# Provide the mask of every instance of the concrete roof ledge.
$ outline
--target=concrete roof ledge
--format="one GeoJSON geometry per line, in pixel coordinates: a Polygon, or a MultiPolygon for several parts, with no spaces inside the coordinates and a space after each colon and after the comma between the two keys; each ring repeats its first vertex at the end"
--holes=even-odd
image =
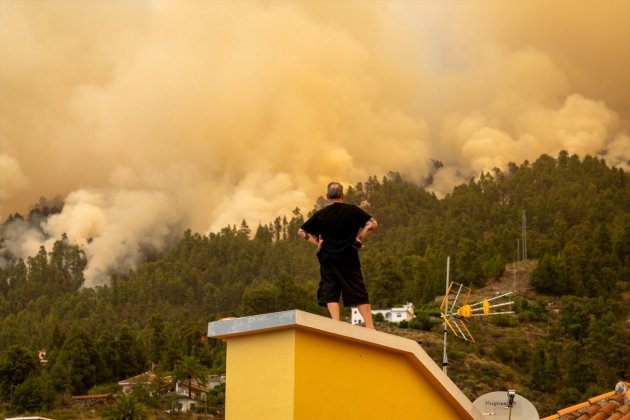
{"type": "Polygon", "coordinates": [[[278,312],[223,320],[216,321],[208,323],[208,337],[221,338],[226,338],[234,336],[261,332],[263,331],[287,328],[297,324],[297,310],[292,310],[288,311],[278,312]]]}
{"type": "Polygon", "coordinates": [[[485,418],[465,395],[419,345],[416,341],[402,337],[338,321],[325,317],[298,310],[286,311],[211,322],[208,325],[208,337],[224,339],[269,331],[293,328],[311,330],[323,335],[333,336],[337,339],[347,340],[405,355],[417,368],[431,378],[435,387],[441,388],[443,393],[450,396],[454,403],[462,408],[474,419],[481,419],[485,418]]]}

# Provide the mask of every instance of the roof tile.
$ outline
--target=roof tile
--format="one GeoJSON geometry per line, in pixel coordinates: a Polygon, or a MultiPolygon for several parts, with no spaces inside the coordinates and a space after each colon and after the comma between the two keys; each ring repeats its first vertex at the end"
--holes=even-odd
{"type": "Polygon", "coordinates": [[[616,395],[615,390],[608,392],[595,397],[590,398],[588,401],[590,404],[594,404],[599,401],[605,399],[609,398],[616,395]]]}
{"type": "Polygon", "coordinates": [[[630,420],[630,383],[624,382],[618,384],[615,390],[591,398],[587,401],[557,411],[556,415],[544,418],[544,420],[630,420]]]}
{"type": "Polygon", "coordinates": [[[589,402],[583,402],[578,404],[568,407],[564,409],[558,410],[557,414],[558,414],[561,419],[564,415],[574,412],[575,412],[589,406],[589,402]]]}

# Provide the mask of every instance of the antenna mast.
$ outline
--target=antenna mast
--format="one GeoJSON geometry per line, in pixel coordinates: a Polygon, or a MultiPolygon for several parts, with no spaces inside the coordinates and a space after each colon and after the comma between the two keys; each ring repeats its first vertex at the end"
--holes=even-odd
{"type": "Polygon", "coordinates": [[[514,264],[513,283],[513,291],[516,292],[516,279],[517,275],[518,263],[520,256],[520,240],[516,238],[516,243],[517,247],[516,252],[514,264]]]}
{"type": "MultiPolygon", "coordinates": [[[[448,332],[447,323],[445,317],[443,325],[444,330],[443,331],[443,351],[442,368],[444,373],[447,374],[448,359],[447,354],[447,338],[448,332]]],[[[450,256],[447,257],[446,278],[446,282],[445,297],[446,300],[445,305],[445,311],[449,310],[448,309],[448,299],[446,299],[449,293],[449,281],[450,259],[450,256]]]]}

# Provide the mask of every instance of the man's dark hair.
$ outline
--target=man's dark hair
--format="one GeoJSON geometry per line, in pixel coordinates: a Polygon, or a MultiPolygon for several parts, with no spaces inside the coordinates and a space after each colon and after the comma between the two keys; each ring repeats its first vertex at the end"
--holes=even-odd
{"type": "Polygon", "coordinates": [[[327,198],[330,199],[339,199],[343,198],[343,187],[340,183],[336,182],[330,182],[327,187],[327,198]]]}

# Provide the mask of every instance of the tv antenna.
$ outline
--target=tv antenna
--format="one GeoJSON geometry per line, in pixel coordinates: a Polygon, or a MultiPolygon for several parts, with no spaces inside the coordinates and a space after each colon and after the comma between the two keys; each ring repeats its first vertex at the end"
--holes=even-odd
{"type": "Polygon", "coordinates": [[[446,339],[449,328],[455,336],[467,341],[475,342],[475,339],[466,325],[466,324],[472,317],[481,316],[488,316],[508,314],[513,314],[511,307],[513,303],[511,298],[507,301],[508,296],[512,295],[512,292],[507,292],[489,299],[484,299],[479,302],[473,303],[468,303],[472,289],[459,283],[449,282],[449,278],[451,261],[451,257],[446,257],[446,293],[440,307],[440,314],[444,322],[444,346],[442,356],[442,371],[447,374],[448,362],[448,357],[446,351],[446,339]],[[504,308],[509,309],[506,311],[497,311],[496,308],[504,308]]]}
{"type": "Polygon", "coordinates": [[[447,257],[446,278],[446,292],[440,306],[440,313],[443,320],[443,347],[442,370],[447,375],[448,360],[447,351],[447,337],[449,327],[455,336],[467,341],[475,342],[474,338],[466,326],[466,324],[472,317],[483,316],[488,316],[515,313],[511,310],[512,300],[504,300],[514,292],[509,292],[471,304],[468,303],[472,289],[461,284],[452,282],[449,283],[450,267],[450,256],[447,257]],[[507,311],[496,311],[496,308],[502,308],[509,307],[507,311]]]}
{"type": "Polygon", "coordinates": [[[514,302],[505,300],[514,292],[508,292],[488,299],[484,299],[475,303],[468,303],[472,290],[470,287],[464,286],[462,284],[451,282],[447,289],[447,292],[440,306],[441,317],[456,337],[469,341],[475,342],[474,338],[465,324],[473,317],[485,316],[483,317],[505,314],[512,314],[511,306],[514,302]],[[497,311],[496,308],[505,308],[508,307],[506,311],[497,311]]]}

